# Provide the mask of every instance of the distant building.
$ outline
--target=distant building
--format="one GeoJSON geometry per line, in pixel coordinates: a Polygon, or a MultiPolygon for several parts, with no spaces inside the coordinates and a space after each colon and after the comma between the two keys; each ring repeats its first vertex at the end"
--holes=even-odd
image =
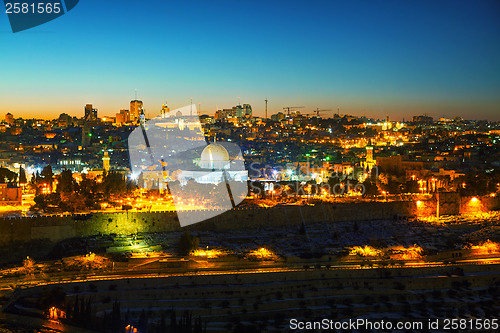
{"type": "Polygon", "coordinates": [[[101,118],[101,123],[108,125],[108,124],[110,125],[116,122],[116,118],[114,117],[109,116],[105,116],[101,118]]]}
{"type": "Polygon", "coordinates": [[[201,115],[200,118],[200,122],[203,124],[214,124],[215,122],[215,121],[214,117],[211,117],[207,115],[201,115]]]}
{"type": "Polygon", "coordinates": [[[132,100],[130,103],[130,117],[135,121],[139,120],[140,116],[143,112],[143,102],[139,100],[132,100]]]}
{"type": "Polygon", "coordinates": [[[66,158],[62,158],[58,160],[58,166],[60,170],[64,170],[65,169],[70,170],[73,172],[81,172],[83,169],[84,165],[81,160],[81,158],[78,158],[68,157],[66,158]]]}
{"type": "Polygon", "coordinates": [[[252,115],[252,109],[250,104],[244,104],[242,105],[244,106],[240,105],[233,107],[234,110],[237,118],[250,118],[252,115]]]}
{"type": "Polygon", "coordinates": [[[65,113],[61,113],[58,119],[58,126],[62,128],[66,128],[72,125],[73,121],[72,117],[65,113]]]}
{"type": "Polygon", "coordinates": [[[220,110],[217,110],[215,114],[215,119],[219,120],[223,120],[228,118],[233,117],[233,110],[231,109],[224,109],[220,110]]]}
{"type": "Polygon", "coordinates": [[[252,108],[250,104],[244,104],[242,105],[237,105],[230,109],[226,109],[218,110],[215,115],[215,119],[224,120],[230,118],[251,118],[252,116],[252,108]]]}
{"type": "Polygon", "coordinates": [[[276,114],[271,115],[271,120],[276,121],[280,121],[285,118],[285,114],[281,112],[279,112],[276,114]]]}
{"type": "Polygon", "coordinates": [[[97,112],[98,114],[98,110],[94,108],[92,104],[86,104],[84,109],[85,111],[85,115],[84,119],[87,121],[93,121],[97,120],[98,117],[97,112]]]}
{"type": "Polygon", "coordinates": [[[433,118],[429,116],[423,115],[419,115],[421,116],[414,116],[412,117],[412,121],[418,123],[431,123],[433,122],[433,118]]]}
{"type": "Polygon", "coordinates": [[[130,111],[128,110],[120,110],[120,112],[116,114],[116,118],[115,123],[120,124],[122,124],[130,122],[130,111]]]}
{"type": "Polygon", "coordinates": [[[378,166],[382,173],[383,172],[400,175],[406,173],[406,170],[420,170],[424,169],[425,164],[423,161],[419,161],[409,160],[408,156],[404,155],[397,155],[395,156],[389,156],[385,157],[381,156],[376,157],[377,168],[378,166]]]}
{"type": "Polygon", "coordinates": [[[5,183],[0,183],[0,205],[5,204],[21,204],[22,202],[22,192],[21,187],[16,186],[16,185],[5,183]]]}
{"type": "Polygon", "coordinates": [[[167,102],[164,102],[166,103],[162,105],[161,113],[161,117],[164,118],[169,114],[170,110],[170,109],[167,104],[167,102]]]}
{"type": "Polygon", "coordinates": [[[374,147],[370,144],[366,146],[366,152],[365,163],[364,167],[367,169],[371,169],[376,165],[376,161],[374,158],[374,153],[373,155],[374,149],[374,147]]]}
{"type": "Polygon", "coordinates": [[[82,129],[82,147],[86,147],[90,146],[91,138],[92,134],[89,126],[84,125],[82,129]]]}
{"type": "Polygon", "coordinates": [[[14,123],[14,118],[12,114],[11,113],[7,113],[5,117],[5,123],[9,125],[13,125],[14,123]]]}

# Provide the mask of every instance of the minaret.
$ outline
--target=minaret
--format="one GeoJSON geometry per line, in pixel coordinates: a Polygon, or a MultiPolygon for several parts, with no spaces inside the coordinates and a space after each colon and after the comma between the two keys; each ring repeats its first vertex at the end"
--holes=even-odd
{"type": "Polygon", "coordinates": [[[103,168],[107,174],[108,172],[109,174],[110,166],[110,159],[108,151],[105,151],[104,154],[103,159],[102,157],[103,163],[103,168]]]}
{"type": "Polygon", "coordinates": [[[374,161],[373,151],[374,147],[373,148],[371,140],[370,138],[368,144],[366,147],[366,151],[365,166],[368,170],[369,167],[371,169],[376,163],[375,159],[374,161]]]}

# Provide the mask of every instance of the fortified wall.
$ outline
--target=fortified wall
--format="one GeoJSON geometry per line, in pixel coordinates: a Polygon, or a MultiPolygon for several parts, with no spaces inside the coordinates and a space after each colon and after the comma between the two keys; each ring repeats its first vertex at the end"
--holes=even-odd
{"type": "MultiPolygon", "coordinates": [[[[163,212],[134,212],[112,213],[96,213],[84,215],[13,218],[0,219],[0,246],[7,246],[13,243],[21,243],[35,240],[46,239],[55,242],[69,238],[90,236],[100,234],[123,234],[127,235],[142,232],[159,232],[178,231],[182,230],[179,223],[176,212],[170,211],[163,212]]],[[[339,204],[329,204],[310,206],[278,206],[270,208],[236,208],[200,223],[187,227],[193,230],[222,230],[254,228],[290,225],[299,225],[303,223],[372,220],[383,219],[391,219],[398,215],[411,215],[411,202],[382,202],[339,204]]]]}
{"type": "MultiPolygon", "coordinates": [[[[370,202],[327,204],[305,206],[291,205],[268,208],[236,208],[200,223],[187,227],[191,230],[224,230],[254,228],[286,226],[297,226],[303,223],[332,223],[342,221],[360,221],[392,219],[399,216],[412,216],[421,215],[422,210],[419,204],[427,208],[426,213],[432,215],[436,214],[436,201],[429,200],[423,203],[410,201],[370,202]]],[[[142,232],[159,232],[178,231],[182,230],[179,223],[176,212],[171,211],[159,212],[96,213],[85,215],[14,218],[0,219],[0,248],[12,244],[46,239],[54,242],[73,237],[83,237],[101,234],[123,234],[127,235],[142,232]]],[[[499,205],[498,198],[483,197],[476,201],[468,198],[462,198],[459,208],[460,212],[466,212],[472,209],[485,210],[497,209],[499,205]]]]}

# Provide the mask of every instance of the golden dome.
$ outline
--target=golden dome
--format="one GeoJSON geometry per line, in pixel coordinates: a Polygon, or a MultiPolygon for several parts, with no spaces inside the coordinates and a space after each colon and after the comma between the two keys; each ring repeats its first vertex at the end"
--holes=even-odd
{"type": "Polygon", "coordinates": [[[216,143],[212,143],[203,149],[200,160],[200,167],[206,169],[213,169],[217,170],[228,169],[230,160],[229,155],[226,149],[221,145],[216,143]]]}

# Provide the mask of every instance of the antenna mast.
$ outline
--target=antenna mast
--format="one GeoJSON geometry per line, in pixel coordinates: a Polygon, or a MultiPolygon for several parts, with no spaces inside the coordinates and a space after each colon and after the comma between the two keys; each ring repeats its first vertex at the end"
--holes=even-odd
{"type": "Polygon", "coordinates": [[[267,121],[268,117],[268,100],[266,97],[265,102],[265,118],[267,121]]]}

